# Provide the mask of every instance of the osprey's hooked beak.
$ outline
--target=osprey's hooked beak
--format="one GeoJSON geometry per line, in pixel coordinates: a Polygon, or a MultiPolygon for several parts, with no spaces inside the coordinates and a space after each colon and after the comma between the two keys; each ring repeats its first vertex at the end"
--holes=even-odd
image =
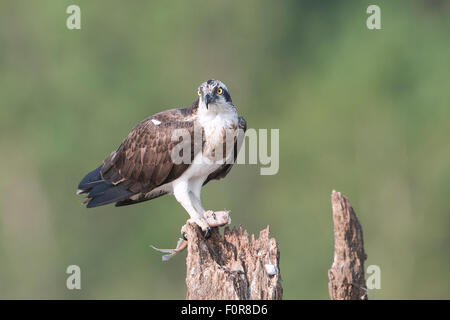
{"type": "Polygon", "coordinates": [[[211,103],[215,102],[216,98],[214,95],[210,95],[209,93],[205,95],[204,98],[207,109],[209,104],[210,103],[211,103]]]}

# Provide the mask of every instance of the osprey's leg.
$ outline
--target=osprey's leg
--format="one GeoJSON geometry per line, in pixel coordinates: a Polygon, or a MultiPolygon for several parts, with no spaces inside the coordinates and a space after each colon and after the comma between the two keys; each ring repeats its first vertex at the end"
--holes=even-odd
{"type": "Polygon", "coordinates": [[[211,210],[205,211],[202,206],[201,201],[201,189],[203,185],[204,179],[198,179],[191,182],[191,189],[190,193],[191,201],[196,210],[203,215],[207,222],[210,227],[219,227],[229,223],[232,221],[229,217],[229,211],[221,211],[215,212],[211,210]]]}
{"type": "Polygon", "coordinates": [[[174,195],[178,202],[183,206],[190,216],[189,222],[193,222],[197,224],[205,233],[205,237],[210,237],[210,227],[207,222],[205,218],[203,217],[203,213],[198,212],[193,205],[189,190],[189,186],[187,181],[174,181],[173,189],[174,191],[174,195]]]}
{"type": "Polygon", "coordinates": [[[191,186],[190,190],[190,194],[191,201],[196,210],[204,217],[205,213],[205,211],[202,206],[201,201],[201,190],[204,180],[205,179],[198,178],[196,179],[191,181],[190,186],[191,186]]]}

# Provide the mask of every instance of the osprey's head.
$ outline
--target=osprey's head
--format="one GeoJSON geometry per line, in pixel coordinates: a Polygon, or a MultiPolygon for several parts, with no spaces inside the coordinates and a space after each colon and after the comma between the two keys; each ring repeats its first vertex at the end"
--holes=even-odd
{"type": "Polygon", "coordinates": [[[199,103],[205,106],[206,109],[215,108],[213,109],[224,107],[234,107],[231,97],[229,93],[228,89],[225,84],[218,80],[208,80],[200,85],[198,89],[199,103]]]}

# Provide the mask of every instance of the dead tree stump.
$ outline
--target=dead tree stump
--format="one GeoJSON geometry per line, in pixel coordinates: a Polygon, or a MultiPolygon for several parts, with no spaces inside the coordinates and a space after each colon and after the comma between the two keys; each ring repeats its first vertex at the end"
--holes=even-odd
{"type": "Polygon", "coordinates": [[[258,240],[252,235],[249,241],[247,230],[243,232],[242,227],[230,229],[226,227],[224,231],[224,237],[220,235],[218,228],[213,228],[211,237],[207,240],[204,239],[203,233],[199,227],[189,223],[186,228],[186,234],[188,241],[188,251],[186,260],[187,270],[186,280],[187,290],[187,299],[221,299],[238,300],[275,299],[282,299],[282,290],[279,263],[280,255],[278,245],[275,239],[269,237],[269,227],[261,231],[258,240]]]}
{"type": "Polygon", "coordinates": [[[364,250],[363,234],[361,226],[351,205],[349,200],[340,193],[333,190],[331,197],[334,226],[334,262],[328,272],[329,282],[329,295],[332,300],[356,300],[367,299],[367,290],[364,272],[364,262],[367,257],[364,250]]]}

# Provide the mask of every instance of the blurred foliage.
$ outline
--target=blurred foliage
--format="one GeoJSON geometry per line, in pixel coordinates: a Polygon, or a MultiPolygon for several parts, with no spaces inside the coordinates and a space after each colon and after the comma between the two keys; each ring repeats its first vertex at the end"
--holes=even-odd
{"type": "Polygon", "coordinates": [[[363,226],[368,260],[366,264],[381,266],[381,290],[369,290],[369,298],[450,298],[450,147],[450,89],[449,1],[127,1],[41,1],[3,0],[0,9],[0,298],[88,298],[184,299],[185,253],[164,264],[149,246],[172,247],[188,215],[171,195],[131,207],[85,209],[75,191],[78,181],[113,151],[138,121],[165,108],[189,105],[196,97],[197,85],[210,78],[222,79],[230,89],[235,104],[251,128],[280,128],[280,170],[276,176],[261,176],[257,165],[237,165],[223,182],[211,182],[203,192],[204,206],[213,209],[232,209],[233,226],[242,224],[253,234],[269,224],[281,247],[281,267],[285,299],[327,299],[327,271],[333,259],[333,231],[330,203],[331,189],[340,191],[350,198],[363,226]],[[370,32],[366,27],[366,7],[374,2],[381,6],[382,30],[370,32]],[[82,267],[82,290],[66,290],[66,269],[72,263],[82,267]],[[66,7],[71,4],[81,5],[82,30],[66,29],[66,7]]]}

